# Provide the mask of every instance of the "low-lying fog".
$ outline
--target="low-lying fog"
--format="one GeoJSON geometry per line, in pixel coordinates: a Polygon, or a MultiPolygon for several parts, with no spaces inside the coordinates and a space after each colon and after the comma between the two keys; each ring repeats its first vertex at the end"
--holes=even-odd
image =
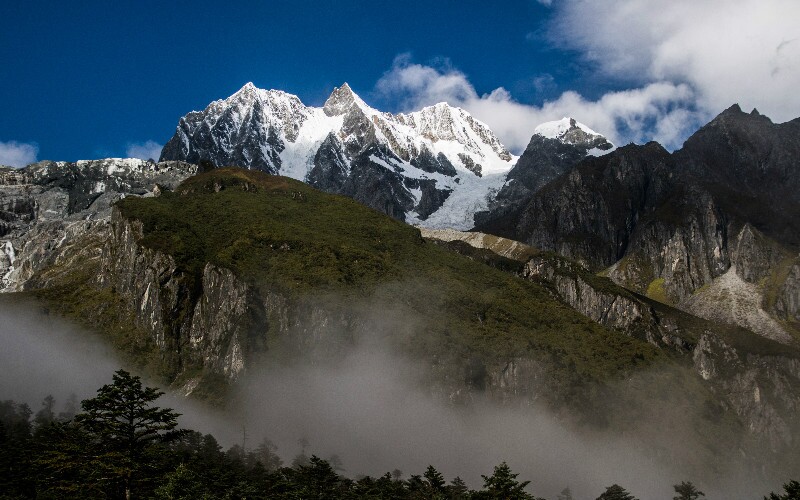
{"type": "MultiPolygon", "coordinates": [[[[521,480],[531,480],[530,492],[552,499],[567,486],[577,498],[595,498],[608,486],[617,482],[641,499],[670,499],[674,494],[672,485],[689,479],[711,498],[759,498],[781,484],[754,484],[748,476],[731,469],[724,486],[710,484],[701,477],[688,477],[671,464],[658,463],[634,447],[615,439],[581,438],[545,412],[534,409],[511,410],[480,401],[468,408],[456,408],[434,399],[417,387],[422,368],[389,354],[377,346],[361,346],[344,359],[326,366],[298,363],[288,367],[252,369],[241,385],[230,413],[224,415],[171,393],[159,402],[182,411],[181,426],[213,434],[225,448],[242,442],[244,428],[247,449],[255,448],[265,436],[275,443],[285,464],[301,451],[300,439],[308,441],[306,453],[328,458],[334,454],[341,458],[344,474],[354,478],[360,474],[379,475],[399,468],[405,477],[423,472],[431,463],[450,480],[458,474],[472,487],[482,487],[481,474],[489,475],[495,465],[506,460],[521,480]]],[[[93,396],[97,388],[111,381],[112,372],[123,366],[111,350],[100,339],[30,307],[0,299],[0,398],[29,403],[35,413],[46,394],[55,395],[58,409],[71,393],[81,399],[93,396]]]]}

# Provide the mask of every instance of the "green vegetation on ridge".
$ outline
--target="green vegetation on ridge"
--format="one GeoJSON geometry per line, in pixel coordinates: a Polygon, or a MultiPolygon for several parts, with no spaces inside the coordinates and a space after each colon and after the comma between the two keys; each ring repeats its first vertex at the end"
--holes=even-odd
{"type": "Polygon", "coordinates": [[[587,379],[603,379],[653,361],[660,355],[656,349],[643,342],[616,334],[598,325],[552,297],[546,289],[458,255],[423,240],[416,229],[341,196],[325,194],[295,180],[237,169],[220,169],[188,179],[173,193],[166,192],[157,198],[128,198],[117,204],[123,216],[143,222],[144,237],[140,244],[174,255],[179,268],[198,279],[207,261],[229,269],[252,285],[280,291],[295,296],[335,294],[338,298],[369,299],[400,304],[419,319],[422,330],[415,337],[413,351],[468,356],[476,354],[496,359],[510,356],[543,355],[575,376],[587,379]]]}

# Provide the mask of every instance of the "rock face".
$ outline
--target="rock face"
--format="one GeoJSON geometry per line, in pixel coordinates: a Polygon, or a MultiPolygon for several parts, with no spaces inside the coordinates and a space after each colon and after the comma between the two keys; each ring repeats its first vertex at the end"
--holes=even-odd
{"type": "Polygon", "coordinates": [[[800,400],[788,389],[800,380],[800,359],[764,354],[748,353],[734,347],[721,338],[708,333],[702,335],[693,352],[694,366],[704,379],[712,384],[716,393],[725,396],[728,407],[747,423],[749,431],[757,430],[760,438],[774,451],[796,446],[799,431],[797,422],[789,416],[800,410],[800,400]]]}
{"type": "Polygon", "coordinates": [[[676,347],[684,350],[689,344],[677,335],[679,328],[670,318],[659,316],[651,305],[623,289],[598,282],[603,279],[588,275],[580,265],[558,257],[541,255],[532,257],[525,263],[522,274],[524,278],[534,280],[543,280],[552,284],[560,297],[573,308],[597,322],[626,334],[639,337],[659,347],[676,347]]]}
{"type": "Polygon", "coordinates": [[[612,149],[613,145],[601,135],[570,118],[565,118],[559,121],[545,123],[537,127],[528,145],[514,167],[508,174],[505,183],[489,203],[488,210],[475,214],[476,229],[494,234],[513,236],[515,231],[513,226],[518,218],[519,212],[530,198],[543,187],[572,168],[591,153],[598,153],[612,149]]]}
{"type": "Polygon", "coordinates": [[[686,334],[669,312],[669,307],[662,311],[656,311],[655,302],[634,294],[606,278],[594,275],[578,263],[551,253],[545,253],[519,242],[478,232],[462,232],[451,230],[427,230],[422,231],[423,237],[441,241],[462,241],[475,248],[487,250],[520,263],[518,269],[510,268],[522,278],[532,281],[545,283],[553,289],[557,296],[571,307],[596,322],[630,336],[639,338],[661,348],[675,348],[686,351],[691,345],[682,336],[691,338],[692,334],[686,334]]]}
{"type": "Polygon", "coordinates": [[[177,353],[173,361],[175,370],[179,372],[192,365],[234,379],[244,370],[244,356],[248,349],[249,330],[258,311],[250,311],[252,291],[229,271],[207,264],[196,284],[193,277],[181,271],[172,256],[138,245],[142,235],[141,223],[125,220],[115,211],[110,224],[110,236],[103,244],[98,276],[98,287],[112,288],[133,311],[137,326],[150,334],[160,351],[177,353]]]}
{"type": "Polygon", "coordinates": [[[197,167],[181,162],[154,163],[133,159],[106,159],[71,163],[65,162],[40,162],[21,169],[0,169],[0,280],[0,291],[19,291],[36,271],[52,263],[62,251],[88,232],[98,230],[108,223],[113,202],[127,195],[152,196],[157,185],[172,189],[182,180],[197,172],[197,167]]]}
{"type": "MultiPolygon", "coordinates": [[[[692,296],[722,278],[730,269],[745,282],[755,286],[754,311],[765,311],[781,324],[761,330],[787,342],[800,331],[791,304],[798,291],[792,269],[799,251],[800,177],[800,119],[778,125],[756,112],[745,114],[735,105],[694,134],[679,151],[671,154],[656,143],[625,146],[603,157],[587,158],[543,187],[517,189],[522,199],[509,204],[502,216],[477,227],[577,260],[595,272],[606,269],[609,277],[623,286],[667,304],[678,305],[701,315],[719,306],[716,301],[702,305],[704,295],[692,296]]],[[[746,313],[725,314],[725,321],[752,329],[760,312],[746,313]]]]}
{"type": "Polygon", "coordinates": [[[163,148],[161,159],[194,162],[208,160],[219,166],[233,165],[292,177],[325,191],[344,194],[398,219],[433,226],[472,227],[473,213],[486,207],[488,196],[501,185],[516,159],[500,142],[490,129],[463,110],[441,103],[413,113],[392,115],[371,108],[345,84],[334,90],[322,108],[307,107],[295,96],[274,90],[265,91],[248,84],[229,98],[213,102],[203,111],[190,113],[180,120],[175,134],[163,148]]]}
{"type": "MultiPolygon", "coordinates": [[[[544,253],[518,242],[482,233],[434,230],[423,230],[423,236],[440,241],[463,241],[476,248],[489,250],[522,263],[517,273],[525,279],[548,283],[559,297],[575,309],[595,321],[627,335],[638,337],[690,360],[693,367],[725,409],[733,412],[743,421],[752,438],[767,444],[771,451],[781,453],[795,446],[800,432],[800,424],[794,416],[800,407],[800,357],[791,348],[785,351],[777,344],[762,340],[749,331],[729,329],[716,323],[699,321],[672,308],[632,293],[624,288],[591,273],[578,263],[550,253],[544,253]]],[[[731,297],[723,297],[713,303],[722,311],[731,297]]],[[[744,283],[733,267],[725,275],[744,283]]],[[[774,336],[753,330],[769,338],[774,336]]]]}

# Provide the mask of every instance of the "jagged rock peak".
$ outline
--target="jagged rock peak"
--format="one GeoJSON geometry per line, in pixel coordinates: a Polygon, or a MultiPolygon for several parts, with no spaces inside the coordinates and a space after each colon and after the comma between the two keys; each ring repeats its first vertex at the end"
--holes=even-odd
{"type": "Polygon", "coordinates": [[[734,104],[723,111],[718,115],[708,124],[703,128],[721,123],[734,123],[738,122],[743,123],[750,123],[759,125],[774,124],[768,116],[761,114],[755,107],[749,114],[742,110],[739,104],[734,104]]]}
{"type": "Polygon", "coordinates": [[[245,105],[249,107],[256,103],[264,105],[270,109],[281,107],[305,108],[299,97],[281,90],[273,89],[263,89],[256,87],[252,82],[248,82],[228,98],[213,102],[209,107],[213,109],[220,107],[228,107],[232,105],[245,105]]]}
{"type": "Polygon", "coordinates": [[[570,117],[564,117],[560,120],[548,122],[541,124],[535,128],[534,133],[549,139],[555,139],[567,144],[584,147],[588,149],[594,148],[605,151],[613,148],[613,144],[600,134],[583,124],[570,117]]]}
{"type": "Polygon", "coordinates": [[[507,149],[486,124],[475,118],[467,111],[444,102],[422,108],[421,110],[406,114],[398,114],[396,118],[398,122],[409,126],[416,130],[424,137],[435,142],[439,140],[451,140],[460,142],[464,144],[474,144],[475,149],[479,147],[478,142],[485,144],[502,160],[508,162],[512,161],[513,157],[507,149]],[[470,137],[468,129],[474,133],[474,137],[470,137]]]}
{"type": "Polygon", "coordinates": [[[256,91],[259,89],[252,83],[254,82],[248,82],[237,92],[246,92],[250,91],[251,92],[256,91]]]}
{"type": "Polygon", "coordinates": [[[328,116],[338,116],[346,113],[351,107],[354,104],[363,109],[368,109],[369,107],[351,88],[346,81],[341,87],[336,87],[326,101],[323,107],[324,113],[328,116]]]}
{"type": "Polygon", "coordinates": [[[719,116],[730,114],[741,114],[744,112],[743,111],[738,103],[735,103],[723,111],[719,116]]]}

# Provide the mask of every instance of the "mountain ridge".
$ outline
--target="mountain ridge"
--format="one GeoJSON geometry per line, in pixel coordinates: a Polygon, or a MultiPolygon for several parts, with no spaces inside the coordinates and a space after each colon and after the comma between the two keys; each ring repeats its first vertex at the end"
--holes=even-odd
{"type": "MultiPolygon", "coordinates": [[[[735,104],[692,135],[681,149],[671,153],[656,143],[625,146],[599,158],[586,158],[552,177],[546,185],[516,191],[523,193],[506,206],[476,217],[478,230],[517,240],[580,261],[592,271],[605,273],[617,283],[636,292],[707,317],[752,329],[757,317],[767,314],[777,323],[763,331],[789,342],[800,333],[798,244],[800,204],[800,170],[796,159],[800,157],[800,119],[777,125],[756,111],[745,113],[735,104]],[[732,291],[755,284],[758,297],[754,300],[714,302],[703,305],[702,297],[692,297],[723,278],[720,290],[732,291]],[[730,276],[722,278],[731,268],[744,283],[736,286],[730,276]],[[747,304],[751,312],[744,316],[736,311],[736,304],[747,304]],[[725,313],[710,313],[722,307],[725,313]]],[[[539,147],[522,156],[515,169],[542,154],[539,147]]],[[[526,178],[530,183],[541,179],[534,160],[526,178]]]]}
{"type": "MultiPolygon", "coordinates": [[[[468,229],[474,225],[474,213],[486,210],[494,193],[502,188],[517,159],[501,142],[489,127],[462,109],[442,102],[408,113],[391,114],[373,109],[346,84],[335,88],[321,108],[307,107],[296,96],[280,91],[258,89],[249,82],[230,97],[213,102],[202,111],[194,111],[181,118],[175,133],[162,150],[161,160],[181,160],[196,163],[206,159],[217,165],[237,165],[292,177],[329,192],[342,193],[401,220],[429,226],[468,229]]],[[[609,143],[600,135],[582,134],[603,148],[609,143]]]]}

